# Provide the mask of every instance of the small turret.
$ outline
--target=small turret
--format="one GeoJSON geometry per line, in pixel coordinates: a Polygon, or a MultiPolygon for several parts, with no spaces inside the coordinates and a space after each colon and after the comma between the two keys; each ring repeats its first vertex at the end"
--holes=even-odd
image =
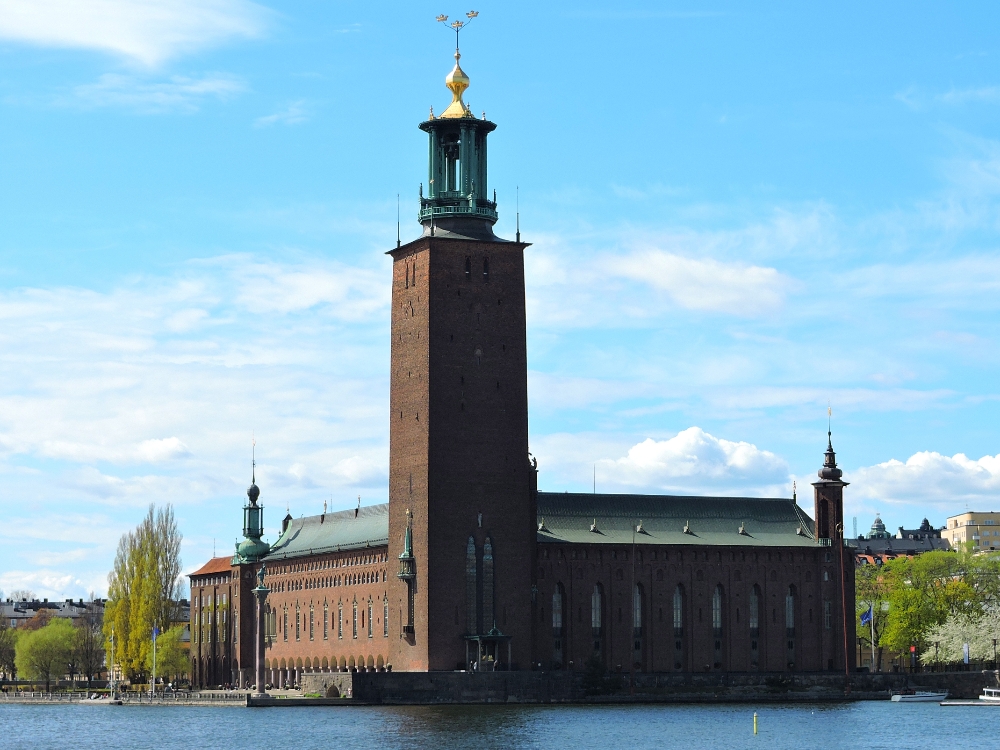
{"type": "Polygon", "coordinates": [[[252,481],[246,492],[249,501],[244,507],[244,523],[243,530],[244,540],[237,545],[232,564],[239,564],[257,562],[270,552],[270,545],[262,540],[263,530],[263,506],[259,505],[260,490],[255,481],[255,457],[252,466],[252,481]]]}

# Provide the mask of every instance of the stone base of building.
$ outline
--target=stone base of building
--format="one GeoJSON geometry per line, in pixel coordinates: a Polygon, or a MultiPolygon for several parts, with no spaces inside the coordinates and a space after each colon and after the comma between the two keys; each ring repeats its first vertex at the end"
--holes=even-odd
{"type": "Polygon", "coordinates": [[[587,703],[648,702],[666,703],[767,702],[831,702],[849,700],[887,700],[891,692],[911,688],[949,691],[951,698],[976,698],[984,687],[998,687],[997,672],[851,674],[849,693],[842,673],[701,673],[636,674],[631,688],[629,675],[611,674],[597,678],[579,673],[537,671],[481,673],[457,672],[403,672],[307,673],[302,676],[302,693],[327,698],[351,698],[357,703],[377,704],[587,703]]]}

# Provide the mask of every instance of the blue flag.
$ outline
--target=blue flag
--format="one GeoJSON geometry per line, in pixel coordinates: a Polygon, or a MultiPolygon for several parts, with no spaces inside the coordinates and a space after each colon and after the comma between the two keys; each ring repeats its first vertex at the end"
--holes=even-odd
{"type": "Polygon", "coordinates": [[[861,625],[867,625],[872,621],[873,617],[873,609],[871,604],[867,611],[861,615],[861,625]]]}

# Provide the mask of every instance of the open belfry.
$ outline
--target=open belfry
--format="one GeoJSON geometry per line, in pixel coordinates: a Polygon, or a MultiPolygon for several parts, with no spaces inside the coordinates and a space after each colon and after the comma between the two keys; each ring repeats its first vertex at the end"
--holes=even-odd
{"type": "Polygon", "coordinates": [[[196,685],[253,685],[260,567],[265,565],[263,618],[264,679],[273,686],[298,685],[304,672],[583,669],[596,662],[608,670],[654,672],[845,671],[855,644],[853,558],[843,553],[843,479],[830,441],[815,489],[815,522],[790,498],[708,497],[538,492],[538,465],[529,453],[524,258],[528,243],[496,237],[497,203],[489,188],[487,140],[497,125],[473,114],[462,98],[470,83],[456,47],[454,67],[445,80],[453,100],[441,113],[419,124],[429,139],[428,180],[419,193],[420,237],[392,249],[389,503],[296,518],[287,513],[275,544],[263,542],[263,506],[254,480],[244,510],[244,538],[231,557],[215,558],[191,575],[192,678],[196,685]]]}

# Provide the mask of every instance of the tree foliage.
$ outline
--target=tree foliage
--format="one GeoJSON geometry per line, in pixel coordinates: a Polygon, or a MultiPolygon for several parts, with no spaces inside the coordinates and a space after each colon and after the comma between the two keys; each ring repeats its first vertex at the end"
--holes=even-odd
{"type": "MultiPolygon", "coordinates": [[[[932,641],[941,641],[939,627],[954,619],[954,627],[959,629],[980,621],[991,608],[1000,601],[1000,557],[967,552],[931,551],[912,558],[900,557],[879,566],[865,566],[858,571],[856,578],[856,595],[859,615],[867,610],[869,601],[874,604],[876,646],[880,648],[879,661],[882,647],[896,654],[907,654],[913,645],[922,656],[933,650],[932,641]]],[[[870,628],[858,626],[858,637],[870,642],[870,628]]]]}
{"type": "Polygon", "coordinates": [[[920,655],[924,663],[954,663],[964,661],[964,644],[968,643],[970,648],[970,660],[979,661],[993,661],[996,651],[993,643],[1000,642],[1000,608],[993,606],[977,617],[966,614],[957,614],[949,617],[945,622],[930,629],[927,635],[927,649],[920,655]]]}
{"type": "Polygon", "coordinates": [[[40,629],[20,633],[17,639],[16,650],[16,662],[18,671],[32,679],[45,682],[48,693],[52,679],[57,680],[66,673],[72,656],[76,634],[74,626],[69,620],[62,618],[53,618],[47,625],[40,629]]]}
{"type": "Polygon", "coordinates": [[[36,594],[32,591],[28,589],[16,589],[11,592],[10,597],[14,602],[29,601],[36,601],[36,594]]]}
{"type": "MultiPolygon", "coordinates": [[[[182,639],[185,629],[183,625],[175,625],[159,635],[156,645],[156,674],[166,682],[175,680],[188,674],[189,668],[189,660],[188,651],[183,647],[182,639]]],[[[147,667],[151,672],[152,668],[152,652],[150,652],[147,667]]]]}
{"type": "Polygon", "coordinates": [[[150,505],[147,515],[135,530],[122,536],[119,542],[113,569],[109,576],[109,595],[105,610],[104,624],[105,646],[110,656],[112,632],[115,640],[114,659],[129,679],[136,680],[147,675],[147,663],[151,654],[153,626],[165,629],[178,618],[181,562],[180,557],[181,538],[170,504],[160,510],[150,505]]]}

